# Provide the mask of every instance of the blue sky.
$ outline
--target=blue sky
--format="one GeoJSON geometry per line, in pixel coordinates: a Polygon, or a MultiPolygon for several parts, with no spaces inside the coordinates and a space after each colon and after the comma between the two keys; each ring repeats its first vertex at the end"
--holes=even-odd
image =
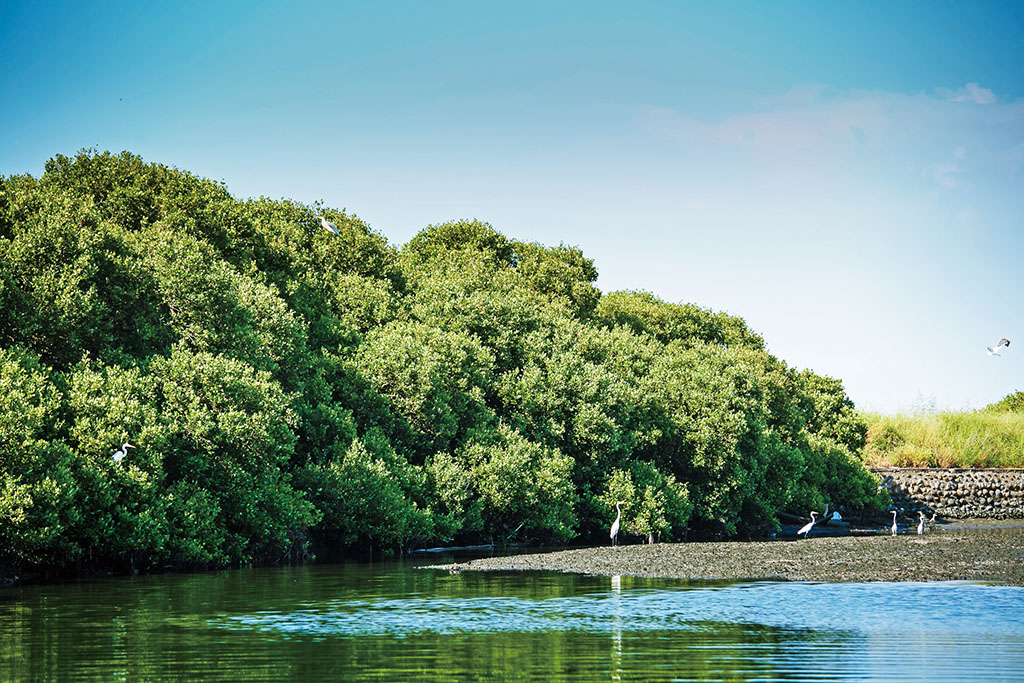
{"type": "Polygon", "coordinates": [[[267,196],[347,208],[398,246],[429,224],[475,217],[516,239],[578,246],[597,263],[601,290],[648,290],[669,302],[692,302],[743,317],[789,365],[841,378],[860,408],[890,412],[926,408],[975,409],[1024,387],[1024,331],[1020,293],[1024,284],[1024,5],[1010,2],[650,2],[646,3],[290,2],[199,3],[31,2],[0,2],[0,174],[40,173],[47,158],[88,147],[134,154],[225,182],[235,197],[267,196]],[[1002,358],[987,358],[983,348],[1004,336],[1016,341],[1002,358]]]}

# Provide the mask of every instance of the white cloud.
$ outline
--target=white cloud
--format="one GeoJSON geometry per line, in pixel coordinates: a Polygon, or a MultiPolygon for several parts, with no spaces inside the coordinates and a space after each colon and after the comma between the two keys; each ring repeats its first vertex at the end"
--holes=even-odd
{"type": "Polygon", "coordinates": [[[882,101],[869,98],[851,98],[826,102],[811,89],[796,88],[776,99],[764,102],[765,111],[731,115],[717,121],[705,122],[694,119],[672,109],[652,107],[641,113],[641,117],[653,134],[687,143],[715,141],[744,149],[777,153],[791,152],[835,144],[861,144],[889,125],[882,101]]]}
{"type": "Polygon", "coordinates": [[[960,223],[971,223],[975,221],[977,217],[973,207],[968,206],[958,211],[954,215],[954,220],[960,223]]]}
{"type": "Polygon", "coordinates": [[[947,188],[959,187],[963,185],[962,179],[966,168],[961,162],[966,158],[966,149],[963,145],[952,150],[952,156],[949,160],[928,165],[924,173],[942,187],[947,188]]]}
{"type": "Polygon", "coordinates": [[[1018,173],[1024,156],[1021,132],[1024,128],[1024,101],[999,101],[991,91],[973,82],[957,91],[909,94],[875,90],[828,91],[818,86],[798,87],[772,98],[756,102],[754,111],[726,114],[717,119],[701,120],[670,108],[648,108],[637,117],[649,134],[677,142],[691,162],[704,161],[705,165],[761,162],[772,172],[789,168],[840,169],[843,173],[895,179],[891,174],[905,168],[912,177],[949,189],[976,185],[980,174],[1018,173]],[[988,104],[984,107],[962,106],[967,101],[988,104]]]}
{"type": "Polygon", "coordinates": [[[963,168],[954,160],[930,164],[926,170],[926,174],[942,187],[947,188],[953,188],[961,185],[957,175],[963,172],[963,168]]]}
{"type": "Polygon", "coordinates": [[[961,103],[970,103],[983,105],[994,104],[996,101],[996,97],[992,90],[982,87],[977,82],[972,82],[963,87],[953,90],[946,88],[936,88],[936,92],[941,96],[950,101],[961,103]]]}

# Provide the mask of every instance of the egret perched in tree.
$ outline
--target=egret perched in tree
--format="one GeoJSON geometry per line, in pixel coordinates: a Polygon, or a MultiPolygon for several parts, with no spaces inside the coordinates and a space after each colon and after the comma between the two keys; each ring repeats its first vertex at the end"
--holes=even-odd
{"type": "Polygon", "coordinates": [[[116,451],[112,456],[112,460],[115,462],[120,462],[127,454],[127,449],[136,447],[127,442],[124,442],[120,450],[116,451]]]}
{"type": "Polygon", "coordinates": [[[892,510],[893,517],[893,521],[891,529],[891,535],[895,537],[897,534],[897,524],[896,520],[897,514],[897,510],[892,510]]]}
{"type": "Polygon", "coordinates": [[[797,536],[804,535],[805,540],[808,537],[811,530],[815,524],[817,515],[815,511],[810,512],[811,521],[807,524],[800,528],[797,532],[797,536]]]}
{"type": "Polygon", "coordinates": [[[616,503],[617,515],[611,527],[610,534],[611,541],[613,546],[617,544],[617,536],[620,528],[621,516],[621,505],[626,501],[617,501],[616,503]]]}
{"type": "Polygon", "coordinates": [[[926,520],[926,516],[924,511],[919,511],[919,523],[917,527],[917,535],[923,535],[924,531],[924,527],[926,520]]]}
{"type": "Polygon", "coordinates": [[[1010,342],[1007,338],[1003,338],[993,347],[987,347],[987,351],[988,355],[995,356],[999,356],[1001,351],[1004,349],[1008,349],[1010,342]]]}
{"type": "Polygon", "coordinates": [[[319,218],[322,227],[337,236],[341,236],[336,226],[331,222],[321,215],[319,218]]]}

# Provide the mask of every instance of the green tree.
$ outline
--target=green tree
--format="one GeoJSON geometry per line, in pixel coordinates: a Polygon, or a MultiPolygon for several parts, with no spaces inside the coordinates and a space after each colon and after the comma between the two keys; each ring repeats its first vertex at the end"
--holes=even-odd
{"type": "Polygon", "coordinates": [[[1014,412],[1024,412],[1024,391],[1019,391],[1008,395],[998,401],[986,406],[986,410],[997,412],[1003,411],[1014,412]]]}
{"type": "Polygon", "coordinates": [[[623,325],[639,334],[648,334],[665,344],[679,342],[686,346],[702,343],[763,349],[764,345],[761,337],[750,331],[743,319],[689,304],[672,304],[664,302],[648,292],[615,292],[603,296],[597,304],[596,319],[607,326],[623,325]]]}
{"type": "Polygon", "coordinates": [[[654,539],[699,534],[752,534],[774,527],[779,510],[825,504],[878,507],[874,479],[860,461],[865,426],[839,380],[793,370],[765,350],[763,340],[740,318],[686,303],[673,305],[645,292],[600,293],[595,265],[577,248],[514,241],[479,220],[430,225],[399,249],[347,211],[268,198],[236,201],[224,185],[132,155],[86,151],[49,160],[41,177],[0,177],[0,489],[0,571],[140,570],[156,566],[214,566],[301,556],[311,538],[334,544],[393,548],[458,539],[594,539],[606,533],[610,501],[627,499],[626,532],[654,539]],[[126,439],[138,447],[117,464],[109,456],[126,439]],[[321,214],[338,226],[337,236],[319,226],[321,214]]]}
{"type": "Polygon", "coordinates": [[[686,485],[677,481],[673,475],[665,474],[649,463],[637,460],[629,470],[614,469],[606,482],[601,501],[610,508],[614,508],[617,502],[623,502],[622,530],[627,533],[645,537],[648,543],[654,543],[657,538],[664,537],[669,539],[684,538],[692,509],[686,485]]]}
{"type": "Polygon", "coordinates": [[[500,425],[498,429],[478,436],[452,455],[440,453],[427,465],[436,484],[442,510],[460,523],[465,531],[477,531],[497,542],[503,541],[522,525],[522,535],[549,540],[566,541],[575,534],[574,494],[571,475],[573,460],[556,450],[530,441],[506,425],[500,425]]]}
{"type": "Polygon", "coordinates": [[[218,504],[218,526],[226,531],[225,556],[234,562],[280,558],[305,540],[306,531],[317,519],[312,506],[292,487],[290,474],[285,468],[295,447],[294,414],[290,407],[291,399],[270,376],[236,359],[177,348],[168,359],[160,358],[152,364],[160,399],[160,412],[166,429],[163,468],[169,483],[185,482],[194,493],[197,488],[207,491],[218,504]]]}
{"type": "Polygon", "coordinates": [[[485,400],[485,392],[492,382],[491,374],[493,357],[475,338],[463,333],[446,331],[417,322],[395,322],[371,331],[353,356],[354,368],[364,377],[389,401],[394,411],[406,421],[412,441],[410,445],[421,461],[430,453],[454,449],[474,431],[492,421],[493,415],[485,400]]]}

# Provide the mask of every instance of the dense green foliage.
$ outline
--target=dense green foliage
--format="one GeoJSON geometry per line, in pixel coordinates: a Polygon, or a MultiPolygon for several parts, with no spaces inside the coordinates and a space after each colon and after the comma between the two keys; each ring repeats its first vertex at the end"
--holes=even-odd
{"type": "Polygon", "coordinates": [[[1009,412],[1024,413],[1024,391],[1018,391],[1005,397],[1001,400],[987,406],[985,410],[991,412],[1009,412]]]}
{"type": "Polygon", "coordinates": [[[742,319],[629,291],[602,295],[593,263],[577,249],[516,242],[475,220],[430,226],[398,250],[346,212],[265,199],[236,201],[222,185],[130,155],[86,153],[50,160],[42,177],[12,176],[0,181],[0,571],[199,566],[278,560],[306,552],[310,539],[391,548],[450,541],[595,539],[606,534],[616,500],[624,500],[624,533],[669,540],[693,530],[733,536],[774,527],[779,509],[877,506],[874,481],[858,460],[866,429],[838,381],[789,368],[770,354],[742,319]],[[118,463],[110,455],[127,439],[138,447],[118,463]],[[318,226],[320,212],[338,225],[338,237],[318,226]]]}
{"type": "Polygon", "coordinates": [[[980,410],[959,412],[921,412],[914,414],[887,415],[865,414],[864,418],[869,426],[864,458],[873,466],[925,467],[1024,467],[1024,392],[1016,392],[980,410]]]}

